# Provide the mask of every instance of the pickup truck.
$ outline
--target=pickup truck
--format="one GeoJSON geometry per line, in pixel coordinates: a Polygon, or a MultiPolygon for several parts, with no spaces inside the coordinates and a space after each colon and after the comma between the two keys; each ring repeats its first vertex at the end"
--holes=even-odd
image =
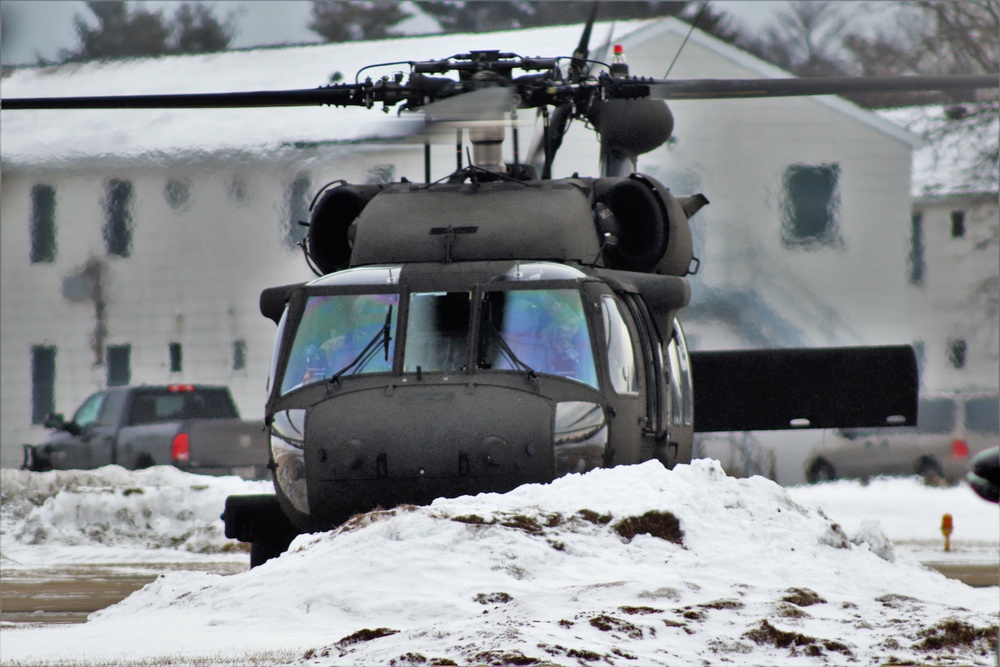
{"type": "Polygon", "coordinates": [[[93,393],[81,404],[69,422],[60,414],[47,415],[44,425],[54,431],[37,445],[24,444],[23,469],[37,471],[96,468],[114,463],[129,469],[139,469],[161,464],[170,464],[189,472],[216,475],[236,474],[247,479],[268,479],[268,438],[262,422],[242,421],[228,389],[221,386],[172,384],[114,387],[93,393]]]}

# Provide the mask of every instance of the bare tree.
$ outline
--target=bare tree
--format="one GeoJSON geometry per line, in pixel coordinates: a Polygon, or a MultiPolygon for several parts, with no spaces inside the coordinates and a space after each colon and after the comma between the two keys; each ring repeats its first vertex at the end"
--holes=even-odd
{"type": "MultiPolygon", "coordinates": [[[[445,33],[514,29],[552,25],[584,23],[594,2],[586,1],[572,1],[546,2],[519,0],[421,0],[417,3],[422,11],[436,20],[445,33]]],[[[600,5],[598,18],[602,20],[640,18],[675,15],[682,11],[688,3],[684,0],[621,0],[600,5]]]]}
{"type": "Polygon", "coordinates": [[[198,53],[225,50],[236,33],[232,14],[221,24],[210,9],[200,3],[184,3],[180,5],[173,20],[165,19],[161,11],[150,11],[142,7],[131,8],[125,0],[92,0],[85,3],[97,22],[94,27],[82,15],[76,15],[74,21],[81,45],[75,50],[63,50],[60,54],[60,61],[78,61],[135,57],[146,57],[180,53],[198,53]]]}
{"type": "Polygon", "coordinates": [[[776,25],[767,29],[761,37],[746,37],[737,40],[737,44],[770,62],[801,76],[833,76],[847,74],[849,65],[845,60],[842,42],[847,20],[839,3],[824,1],[791,3],[776,19],[776,25]]]}
{"type": "Polygon", "coordinates": [[[60,56],[64,60],[85,60],[107,58],[154,56],[169,53],[168,39],[170,30],[164,25],[162,14],[139,8],[131,11],[124,0],[111,2],[89,1],[87,7],[98,21],[94,28],[80,15],[75,15],[74,22],[81,46],[75,51],[63,51],[60,56]]]}
{"type": "MultiPolygon", "coordinates": [[[[825,1],[792,3],[776,18],[776,24],[761,36],[739,35],[734,43],[762,58],[800,76],[932,74],[964,74],[996,72],[1000,64],[1000,0],[914,0],[889,3],[882,2],[850,5],[825,1]],[[889,17],[875,32],[869,19],[861,23],[850,20],[857,15],[868,17],[879,14],[889,17]]],[[[880,107],[939,102],[972,102],[978,99],[969,90],[946,94],[928,91],[924,93],[882,95],[869,93],[849,96],[863,106],[880,107]]]]}
{"type": "MultiPolygon", "coordinates": [[[[869,37],[852,34],[845,39],[845,45],[862,72],[869,75],[910,74],[975,74],[996,73],[1000,67],[1000,0],[921,0],[897,4],[894,33],[881,32],[869,37]]],[[[973,189],[996,192],[999,187],[1000,139],[997,126],[1000,104],[994,91],[959,91],[947,94],[930,92],[889,97],[872,95],[867,101],[872,106],[898,106],[922,104],[944,104],[944,112],[924,118],[918,131],[932,146],[961,140],[965,146],[968,168],[965,178],[973,189]]]]}
{"type": "Polygon", "coordinates": [[[174,53],[205,53],[226,50],[236,33],[234,14],[230,14],[224,22],[220,23],[213,13],[211,9],[200,3],[190,3],[184,2],[175,14],[173,30],[174,34],[173,49],[174,53]]]}

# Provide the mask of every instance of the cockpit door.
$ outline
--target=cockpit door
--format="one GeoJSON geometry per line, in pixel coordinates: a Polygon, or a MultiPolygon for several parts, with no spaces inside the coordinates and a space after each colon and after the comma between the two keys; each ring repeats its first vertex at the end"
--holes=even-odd
{"type": "Polygon", "coordinates": [[[639,329],[630,309],[610,290],[597,296],[601,323],[599,341],[604,390],[609,403],[612,419],[610,428],[611,440],[608,465],[637,463],[650,456],[643,447],[648,416],[645,396],[648,384],[643,360],[644,352],[639,329]]]}
{"type": "Polygon", "coordinates": [[[664,365],[660,335],[644,301],[636,295],[626,294],[623,299],[637,325],[638,340],[641,362],[644,368],[646,380],[646,414],[644,428],[645,434],[657,440],[661,440],[667,435],[669,406],[668,379],[664,365]]]}

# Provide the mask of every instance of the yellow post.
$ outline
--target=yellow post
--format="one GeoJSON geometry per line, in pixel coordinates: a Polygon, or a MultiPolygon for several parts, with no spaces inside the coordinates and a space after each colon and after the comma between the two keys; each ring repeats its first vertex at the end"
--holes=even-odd
{"type": "Polygon", "coordinates": [[[941,525],[941,531],[945,539],[944,551],[950,552],[950,536],[953,531],[953,519],[952,515],[947,513],[943,515],[941,525]]]}

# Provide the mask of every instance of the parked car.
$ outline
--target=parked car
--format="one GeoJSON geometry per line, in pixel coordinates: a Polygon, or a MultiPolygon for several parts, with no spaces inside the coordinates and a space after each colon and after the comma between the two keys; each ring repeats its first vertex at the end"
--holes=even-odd
{"type": "Polygon", "coordinates": [[[955,483],[967,473],[971,457],[1000,443],[1000,396],[993,394],[956,393],[947,395],[926,395],[919,399],[917,426],[862,429],[837,429],[825,432],[823,441],[813,449],[806,462],[806,480],[811,483],[844,478],[868,478],[879,475],[921,475],[930,483],[955,483]]]}
{"type": "Polygon", "coordinates": [[[218,475],[236,474],[248,479],[268,479],[268,439],[262,421],[242,421],[228,388],[221,386],[173,384],[115,387],[94,393],[83,402],[68,422],[59,414],[48,415],[44,426],[55,430],[37,445],[24,444],[23,469],[36,471],[96,468],[115,463],[129,469],[140,469],[159,464],[170,464],[189,472],[218,475]]]}

